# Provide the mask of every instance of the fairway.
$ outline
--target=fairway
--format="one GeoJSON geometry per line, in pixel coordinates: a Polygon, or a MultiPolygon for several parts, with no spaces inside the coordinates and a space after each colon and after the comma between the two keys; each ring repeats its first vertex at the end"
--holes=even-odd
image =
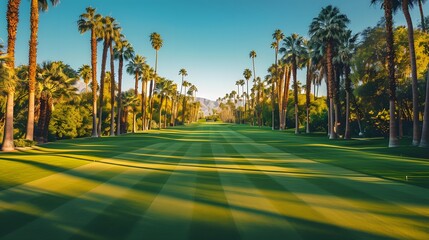
{"type": "Polygon", "coordinates": [[[32,150],[0,154],[1,173],[0,186],[0,239],[190,239],[201,240],[256,239],[327,239],[429,239],[429,190],[425,184],[428,179],[407,183],[397,173],[402,170],[423,175],[429,173],[429,163],[422,158],[386,155],[379,151],[362,153],[362,161],[356,160],[360,150],[347,146],[339,146],[328,152],[332,157],[309,138],[256,128],[223,124],[201,124],[139,134],[130,134],[116,137],[77,139],[44,145],[32,150]],[[393,161],[391,169],[385,160],[393,161]],[[372,162],[375,167],[371,169],[367,161],[372,162]],[[386,171],[377,173],[377,167],[386,171]]]}

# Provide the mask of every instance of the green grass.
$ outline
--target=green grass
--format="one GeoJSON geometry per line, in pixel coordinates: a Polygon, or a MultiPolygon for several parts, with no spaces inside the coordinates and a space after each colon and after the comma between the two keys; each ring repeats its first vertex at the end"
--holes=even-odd
{"type": "Polygon", "coordinates": [[[77,139],[43,145],[31,150],[0,154],[0,239],[224,239],[429,239],[429,171],[428,150],[406,146],[406,139],[402,147],[395,149],[386,148],[387,142],[382,139],[372,139],[345,141],[329,141],[324,135],[314,134],[296,136],[289,131],[281,132],[236,125],[206,123],[141,134],[130,134],[116,137],[77,139]],[[410,176],[407,182],[404,176],[410,176]]]}

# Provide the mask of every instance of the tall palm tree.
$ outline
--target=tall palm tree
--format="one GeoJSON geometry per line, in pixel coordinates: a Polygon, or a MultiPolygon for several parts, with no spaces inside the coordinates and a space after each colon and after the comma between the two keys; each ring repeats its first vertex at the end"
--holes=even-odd
{"type": "Polygon", "coordinates": [[[350,132],[350,95],[352,94],[350,74],[351,72],[351,61],[354,54],[356,50],[356,45],[358,34],[353,35],[350,30],[344,35],[338,50],[338,54],[337,58],[340,63],[344,66],[344,78],[345,82],[346,100],[346,113],[345,130],[344,139],[351,139],[350,132]]]}
{"type": "MultiPolygon", "coordinates": [[[[182,122],[184,125],[185,120],[186,104],[186,96],[183,96],[182,113],[182,122]]],[[[186,90],[188,86],[189,88],[192,84],[185,80],[182,85],[183,85],[184,89],[185,89],[184,91],[186,94],[186,90]]]]}
{"type": "Polygon", "coordinates": [[[346,29],[346,25],[350,22],[346,15],[340,13],[339,9],[330,5],[321,9],[321,11],[317,17],[313,18],[312,22],[310,25],[309,34],[311,37],[311,41],[316,42],[321,42],[323,45],[325,50],[324,53],[326,59],[327,69],[327,75],[329,102],[329,113],[331,121],[330,132],[330,139],[334,139],[337,137],[336,133],[336,129],[337,123],[333,121],[334,117],[334,99],[335,86],[334,82],[333,59],[333,55],[334,49],[338,44],[338,43],[346,29]]]}
{"type": "MultiPolygon", "coordinates": [[[[414,6],[414,2],[419,0],[402,0],[402,10],[404,14],[407,23],[408,31],[408,36],[410,59],[411,66],[412,88],[412,92],[413,114],[413,135],[412,146],[419,146],[420,137],[420,133],[418,103],[418,93],[417,84],[418,86],[417,77],[417,68],[415,46],[414,35],[414,31],[412,19],[409,10],[409,8],[414,6]]],[[[424,25],[424,19],[422,23],[424,25]]]]}
{"type": "Polygon", "coordinates": [[[120,122],[122,118],[122,84],[123,71],[124,61],[129,61],[134,55],[134,50],[131,44],[127,41],[123,35],[122,35],[119,41],[117,41],[114,50],[115,55],[115,59],[119,59],[118,74],[118,93],[117,104],[118,108],[117,117],[117,135],[121,134],[120,122]]]}
{"type": "Polygon", "coordinates": [[[88,93],[88,85],[91,79],[92,71],[90,66],[86,64],[84,64],[79,68],[77,72],[79,77],[82,79],[85,84],[85,92],[88,93]]]}
{"type": "Polygon", "coordinates": [[[91,53],[92,85],[92,99],[93,103],[92,110],[92,132],[91,137],[98,137],[97,128],[97,91],[98,87],[97,80],[97,39],[100,34],[102,24],[101,19],[102,21],[102,17],[100,14],[96,14],[94,8],[88,7],[85,13],[81,14],[79,19],[77,23],[79,32],[82,34],[90,30],[91,36],[90,44],[91,46],[91,53]]]}
{"type": "Polygon", "coordinates": [[[285,36],[283,32],[279,29],[276,29],[272,35],[272,37],[274,41],[271,46],[274,48],[275,52],[275,64],[274,62],[275,67],[275,71],[274,76],[272,80],[272,84],[271,88],[272,94],[272,109],[273,107],[272,114],[272,130],[276,129],[275,128],[275,119],[276,113],[275,115],[276,110],[275,109],[276,103],[276,99],[275,88],[279,77],[278,74],[278,55],[280,42],[285,36]]]}
{"type": "Polygon", "coordinates": [[[14,76],[13,71],[15,68],[15,49],[17,29],[19,20],[19,10],[20,0],[9,0],[7,10],[7,22],[8,36],[7,59],[6,64],[3,64],[3,69],[7,69],[7,75],[2,75],[7,78],[8,85],[7,92],[6,113],[5,124],[2,147],[1,151],[10,151],[14,150],[13,135],[13,120],[14,112],[13,114],[14,102],[15,91],[14,76]]]}
{"type": "Polygon", "coordinates": [[[253,75],[253,81],[255,82],[256,75],[255,68],[255,59],[257,56],[257,54],[255,50],[253,50],[249,53],[249,57],[252,59],[253,75]]]}
{"type": "MultiPolygon", "coordinates": [[[[99,100],[100,98],[99,107],[99,113],[98,111],[99,116],[97,128],[98,135],[100,138],[102,134],[102,130],[101,128],[103,119],[102,116],[102,110],[104,103],[104,90],[103,92],[106,73],[107,52],[110,48],[112,40],[119,34],[117,30],[118,26],[114,18],[108,16],[101,19],[102,23],[102,29],[100,32],[100,39],[103,40],[103,46],[102,59],[100,79],[100,91],[99,100]]],[[[111,73],[111,79],[114,79],[114,73],[111,73]]]]}
{"type": "Polygon", "coordinates": [[[298,105],[298,90],[297,71],[300,59],[303,54],[305,50],[303,45],[304,41],[303,37],[295,33],[290,36],[286,37],[283,41],[283,46],[280,50],[280,52],[284,53],[284,57],[286,61],[291,63],[293,80],[294,93],[295,111],[295,134],[299,134],[299,128],[298,105]]]}
{"type": "Polygon", "coordinates": [[[146,64],[144,64],[143,68],[143,72],[141,80],[142,82],[142,98],[141,96],[142,103],[141,107],[142,117],[142,130],[146,130],[148,129],[147,118],[147,97],[148,99],[147,89],[148,81],[149,81],[155,78],[155,73],[153,68],[146,64]]]}
{"type": "Polygon", "coordinates": [[[303,45],[304,47],[302,58],[306,68],[306,102],[306,133],[309,134],[310,132],[310,113],[311,91],[311,86],[313,78],[314,78],[312,73],[316,71],[315,66],[312,61],[313,51],[311,47],[311,45],[307,39],[304,39],[303,45]]]}
{"type": "Polygon", "coordinates": [[[113,43],[116,43],[120,41],[121,35],[121,28],[117,26],[114,26],[111,39],[110,40],[109,46],[110,52],[110,62],[111,82],[111,99],[110,97],[111,103],[110,101],[111,107],[110,130],[110,136],[114,136],[115,134],[115,94],[116,86],[115,81],[114,58],[115,60],[114,54],[114,50],[113,43]]]}
{"type": "MultiPolygon", "coordinates": [[[[30,19],[30,27],[31,29],[29,45],[29,100],[28,113],[27,126],[26,139],[30,140],[34,140],[34,121],[35,99],[36,78],[37,58],[37,49],[39,17],[39,11],[48,11],[48,0],[31,0],[30,19]]],[[[52,5],[56,5],[60,0],[50,0],[52,5]]]]}
{"type": "MultiPolygon", "coordinates": [[[[158,65],[158,51],[162,48],[163,44],[163,41],[159,33],[153,32],[150,36],[151,46],[152,44],[153,50],[154,48],[156,52],[155,67],[155,79],[152,80],[150,84],[150,90],[149,94],[150,104],[150,122],[152,121],[153,109],[153,91],[155,87],[155,80],[157,75],[158,65]]],[[[151,125],[150,123],[149,126],[151,125]]]]}
{"type": "Polygon", "coordinates": [[[39,142],[47,142],[49,126],[50,121],[54,103],[54,99],[61,97],[69,97],[75,94],[77,89],[73,86],[76,81],[76,79],[70,76],[66,73],[66,69],[68,66],[61,62],[46,62],[42,64],[42,68],[40,80],[37,84],[39,96],[40,108],[40,114],[37,127],[36,137],[39,142]]]}
{"type": "MultiPolygon", "coordinates": [[[[138,81],[140,80],[144,70],[144,67],[146,63],[146,59],[143,56],[136,54],[130,61],[127,65],[127,69],[126,70],[128,74],[133,75],[134,75],[135,79],[135,83],[134,96],[138,97],[138,81]]],[[[136,109],[133,109],[133,128],[132,132],[135,133],[136,129],[136,109]]],[[[142,94],[145,90],[146,89],[142,89],[142,94]]]]}
{"type": "MultiPolygon", "coordinates": [[[[387,54],[388,75],[389,81],[389,109],[390,113],[389,132],[389,147],[399,147],[398,133],[396,125],[396,89],[395,66],[395,54],[394,45],[393,22],[393,12],[394,6],[392,0],[384,0],[381,4],[384,11],[386,32],[387,54]]],[[[371,4],[375,4],[381,2],[381,0],[371,0],[371,4]]]]}
{"type": "MultiPolygon", "coordinates": [[[[184,77],[187,76],[188,76],[187,70],[183,68],[181,70],[180,68],[179,75],[183,76],[182,77],[180,92],[180,96],[182,96],[182,90],[184,81],[184,77]]],[[[182,117],[182,125],[184,124],[184,120],[182,117]]],[[[177,107],[178,109],[178,106],[177,107]]],[[[183,109],[183,106],[182,107],[183,109]]]]}
{"type": "Polygon", "coordinates": [[[252,71],[249,69],[245,69],[243,73],[243,75],[246,81],[247,91],[245,97],[246,95],[245,104],[245,118],[247,114],[247,112],[249,101],[249,87],[248,82],[252,75],[252,71]]]}

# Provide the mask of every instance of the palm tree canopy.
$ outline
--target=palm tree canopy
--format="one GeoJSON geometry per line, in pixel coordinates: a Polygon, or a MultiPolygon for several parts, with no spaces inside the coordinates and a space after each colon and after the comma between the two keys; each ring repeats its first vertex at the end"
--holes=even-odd
{"type": "Polygon", "coordinates": [[[91,79],[92,75],[92,70],[90,66],[86,64],[84,64],[79,68],[77,72],[79,77],[83,80],[85,84],[88,84],[91,79]]]}
{"type": "Polygon", "coordinates": [[[96,9],[89,7],[87,9],[86,7],[86,12],[80,15],[79,19],[77,22],[79,32],[82,34],[88,31],[94,30],[96,32],[96,36],[97,36],[101,33],[99,33],[102,28],[102,17],[100,14],[96,14],[96,9]]]}
{"type": "Polygon", "coordinates": [[[112,40],[116,42],[119,39],[120,35],[121,29],[116,21],[113,17],[107,16],[103,18],[102,19],[101,21],[103,25],[103,29],[100,33],[100,38],[108,42],[112,40]]]}
{"type": "MultiPolygon", "coordinates": [[[[49,5],[47,0],[38,0],[38,3],[39,11],[47,11],[48,9],[48,5],[49,5]]],[[[50,0],[50,1],[53,6],[57,5],[60,1],[58,0],[50,0]]]]}
{"type": "Polygon", "coordinates": [[[154,32],[150,35],[150,39],[152,47],[157,51],[161,48],[162,48],[163,44],[163,41],[159,33],[154,32]]]}
{"type": "Polygon", "coordinates": [[[332,42],[337,42],[341,37],[344,33],[346,26],[350,21],[345,14],[341,14],[338,8],[330,5],[321,9],[321,11],[317,17],[313,18],[309,28],[309,34],[311,37],[312,41],[317,41],[325,43],[332,42]]]}
{"type": "Polygon", "coordinates": [[[341,42],[338,48],[338,54],[336,58],[334,58],[335,61],[347,64],[350,64],[352,58],[356,50],[357,45],[357,39],[359,35],[360,34],[352,34],[352,30],[348,30],[341,40],[341,42]]]}
{"type": "Polygon", "coordinates": [[[141,76],[143,72],[146,61],[145,57],[142,56],[137,54],[134,58],[132,58],[128,64],[126,69],[127,73],[131,75],[135,75],[137,74],[141,76]]]}
{"type": "Polygon", "coordinates": [[[114,55],[115,59],[120,59],[118,58],[122,57],[126,60],[129,60],[133,58],[135,53],[131,43],[128,42],[122,34],[119,40],[117,41],[116,42],[114,49],[114,55]]]}
{"type": "Polygon", "coordinates": [[[183,68],[181,70],[180,68],[179,75],[185,76],[188,76],[187,70],[183,68]]]}
{"type": "Polygon", "coordinates": [[[247,80],[249,80],[251,78],[252,74],[251,70],[249,69],[245,69],[243,73],[244,78],[247,80]]]}
{"type": "Polygon", "coordinates": [[[299,35],[294,33],[283,40],[283,46],[279,51],[284,54],[284,55],[283,59],[287,62],[295,63],[293,64],[298,64],[298,62],[301,57],[301,56],[305,54],[304,39],[303,37],[299,35]]]}
{"type": "Polygon", "coordinates": [[[272,35],[273,39],[277,41],[275,42],[277,42],[281,41],[284,37],[284,36],[283,32],[279,29],[276,29],[274,33],[272,35]]]}
{"type": "Polygon", "coordinates": [[[54,98],[65,97],[63,96],[69,97],[75,95],[77,90],[74,86],[77,79],[73,77],[71,72],[70,67],[62,62],[44,62],[41,67],[41,73],[38,79],[37,85],[38,87],[38,92],[54,98]]]}
{"type": "Polygon", "coordinates": [[[249,54],[249,58],[256,58],[257,56],[256,51],[252,50],[249,54]]]}
{"type": "MultiPolygon", "coordinates": [[[[392,8],[393,12],[398,12],[396,11],[401,10],[402,6],[402,0],[391,0],[392,4],[392,8]]],[[[371,5],[380,5],[381,8],[384,8],[384,0],[371,0],[371,5]]],[[[419,0],[408,0],[409,8],[413,8],[415,3],[417,5],[419,0]]],[[[425,0],[422,2],[427,1],[425,0]]]]}

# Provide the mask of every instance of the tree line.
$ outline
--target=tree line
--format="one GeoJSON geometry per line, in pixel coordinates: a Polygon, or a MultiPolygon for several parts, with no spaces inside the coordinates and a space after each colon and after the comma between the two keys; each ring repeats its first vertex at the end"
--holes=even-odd
{"type": "Polygon", "coordinates": [[[91,63],[82,65],[78,70],[73,69],[66,63],[59,61],[45,62],[37,65],[37,52],[39,12],[47,10],[49,5],[55,6],[60,2],[56,0],[31,0],[31,14],[30,19],[31,31],[29,45],[29,64],[15,67],[15,45],[18,28],[20,0],[9,0],[7,11],[7,51],[2,50],[6,47],[0,44],[0,65],[1,91],[5,94],[0,97],[2,104],[0,115],[3,131],[2,151],[15,150],[14,138],[24,138],[28,141],[46,142],[53,138],[90,136],[99,137],[106,135],[112,136],[140,130],[148,130],[155,127],[162,128],[197,120],[199,113],[199,104],[196,100],[197,87],[184,79],[188,72],[183,68],[179,72],[183,79],[178,93],[177,86],[173,81],[158,75],[158,51],[163,47],[163,39],[159,33],[153,32],[149,37],[156,56],[154,68],[146,63],[146,58],[135,52],[133,47],[127,39],[115,18],[98,14],[95,8],[89,7],[78,17],[77,28],[81,34],[90,33],[91,63]],[[127,91],[122,91],[122,80],[124,70],[135,78],[135,88],[127,91]],[[101,69],[97,69],[98,60],[97,51],[98,46],[102,45],[101,69]],[[83,80],[86,88],[80,93],[76,87],[79,80],[83,80]],[[101,71],[97,82],[97,70],[101,71]],[[139,93],[139,83],[141,83],[141,89],[139,93]]]}
{"type": "Polygon", "coordinates": [[[322,8],[320,12],[310,23],[308,33],[309,39],[294,33],[287,36],[278,28],[272,35],[273,41],[270,46],[274,51],[274,62],[267,70],[268,74],[262,79],[255,73],[255,60],[257,53],[253,50],[249,53],[252,69],[245,69],[243,73],[244,78],[235,82],[238,88],[217,99],[220,103],[219,117],[225,121],[240,123],[246,122],[259,126],[269,126],[273,129],[283,130],[287,127],[295,127],[295,134],[299,134],[301,124],[305,124],[305,132],[309,134],[313,130],[322,130],[327,132],[330,139],[344,138],[349,139],[353,136],[384,136],[389,138],[389,147],[399,147],[399,139],[407,135],[411,136],[413,146],[428,147],[429,142],[429,85],[428,81],[429,53],[429,40],[428,29],[423,11],[424,0],[371,0],[370,4],[379,4],[384,11],[384,16],[376,26],[367,28],[363,32],[355,34],[347,27],[351,20],[337,8],[331,5],[322,8]],[[394,11],[402,11],[408,26],[393,27],[393,15],[394,11]],[[414,28],[409,9],[416,6],[420,7],[420,28],[414,28]],[[323,81],[326,85],[327,97],[318,97],[318,90],[323,81]],[[298,69],[307,71],[303,85],[297,78],[298,69]],[[249,81],[253,75],[253,85],[249,92],[249,81]]]}

